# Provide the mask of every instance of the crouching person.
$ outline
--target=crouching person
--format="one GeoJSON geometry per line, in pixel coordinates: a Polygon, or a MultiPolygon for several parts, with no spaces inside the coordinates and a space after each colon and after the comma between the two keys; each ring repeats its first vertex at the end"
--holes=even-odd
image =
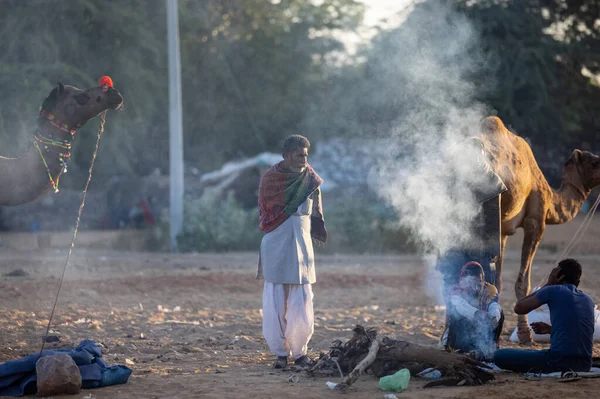
{"type": "Polygon", "coordinates": [[[498,301],[498,290],[492,285],[485,282],[485,276],[482,266],[476,262],[468,262],[462,267],[459,283],[451,288],[449,297],[448,314],[448,326],[446,344],[446,348],[463,352],[469,354],[479,360],[486,360],[491,359],[497,347],[504,320],[504,316],[498,301]]]}
{"type": "Polygon", "coordinates": [[[582,272],[582,266],[575,259],[564,259],[550,273],[547,284],[539,290],[517,301],[514,310],[518,315],[525,315],[544,304],[549,305],[551,325],[541,322],[531,323],[532,327],[537,334],[550,334],[550,350],[537,350],[499,349],[494,355],[494,363],[502,369],[525,373],[530,372],[544,373],[570,371],[589,371],[592,365],[593,336],[595,327],[594,304],[590,296],[578,289],[582,272]]]}

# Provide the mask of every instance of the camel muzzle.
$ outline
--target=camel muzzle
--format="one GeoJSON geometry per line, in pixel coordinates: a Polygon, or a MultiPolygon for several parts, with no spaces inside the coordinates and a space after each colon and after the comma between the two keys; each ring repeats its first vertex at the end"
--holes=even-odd
{"type": "Polygon", "coordinates": [[[117,90],[112,87],[108,87],[108,93],[107,91],[109,108],[113,109],[117,109],[121,107],[124,101],[123,97],[118,90],[117,90]]]}

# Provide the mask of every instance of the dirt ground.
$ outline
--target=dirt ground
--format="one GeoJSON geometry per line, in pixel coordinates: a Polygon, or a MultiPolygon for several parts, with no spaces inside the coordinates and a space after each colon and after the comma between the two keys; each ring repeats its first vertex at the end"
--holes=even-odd
{"type": "MultiPolygon", "coordinates": [[[[124,252],[76,247],[64,283],[52,329],[63,341],[47,344],[45,348],[73,348],[83,339],[91,339],[102,345],[107,363],[126,364],[134,370],[128,384],[85,391],[75,397],[86,398],[235,398],[251,396],[259,398],[339,398],[342,394],[326,389],[326,378],[311,378],[291,370],[278,371],[271,369],[272,360],[261,334],[261,282],[254,279],[257,257],[255,253],[197,254],[174,255],[159,253],[124,252]],[[298,375],[299,382],[287,382],[290,375],[298,375]]],[[[353,255],[321,256],[317,255],[317,282],[314,286],[316,326],[310,345],[310,356],[317,357],[335,338],[350,339],[355,324],[378,327],[382,334],[426,345],[435,345],[443,327],[444,311],[435,305],[436,286],[428,283],[428,267],[419,256],[395,256],[353,255]]],[[[0,361],[11,360],[38,351],[59,282],[68,247],[26,250],[5,245],[0,251],[0,361]],[[17,269],[25,270],[27,276],[10,277],[5,274],[17,269]]],[[[550,397],[589,398],[596,396],[600,380],[582,380],[570,383],[552,381],[526,381],[518,374],[498,373],[493,383],[480,387],[422,389],[424,380],[411,379],[408,390],[396,396],[407,398],[546,398],[552,389],[550,397]]],[[[566,245],[581,221],[549,228],[534,265],[533,284],[542,281],[558,254],[566,245]]],[[[595,301],[600,300],[600,274],[595,255],[600,226],[596,220],[586,238],[574,253],[584,265],[582,289],[591,294],[595,301]]],[[[518,236],[510,241],[504,275],[505,289],[501,298],[507,317],[501,346],[516,346],[507,339],[517,323],[512,309],[515,301],[513,287],[517,273],[519,240],[518,236]]],[[[343,397],[350,398],[384,398],[376,379],[368,375],[362,377],[343,397]]],[[[600,355],[600,343],[595,343],[595,356],[600,355]]]]}

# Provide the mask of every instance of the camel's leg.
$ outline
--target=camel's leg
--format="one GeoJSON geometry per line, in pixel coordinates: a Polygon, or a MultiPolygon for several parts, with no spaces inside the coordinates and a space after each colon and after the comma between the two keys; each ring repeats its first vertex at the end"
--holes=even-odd
{"type": "MultiPolygon", "coordinates": [[[[529,294],[530,286],[531,267],[533,259],[538,246],[541,240],[545,227],[543,219],[528,217],[523,220],[522,226],[524,230],[524,239],[522,249],[520,271],[515,286],[515,292],[518,300],[529,294]]],[[[518,315],[518,337],[521,344],[527,344],[533,342],[526,315],[518,315]]]]}
{"type": "Polygon", "coordinates": [[[495,285],[499,293],[502,291],[502,275],[501,277],[505,250],[508,237],[506,234],[501,237],[500,254],[497,260],[496,266],[496,270],[495,285]]]}

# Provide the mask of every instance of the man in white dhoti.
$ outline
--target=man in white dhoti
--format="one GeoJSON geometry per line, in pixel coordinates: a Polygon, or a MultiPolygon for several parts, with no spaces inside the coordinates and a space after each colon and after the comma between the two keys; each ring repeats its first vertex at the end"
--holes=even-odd
{"type": "Polygon", "coordinates": [[[260,227],[265,233],[261,245],[257,278],[264,278],[263,305],[263,334],[271,351],[277,356],[274,365],[275,369],[286,367],[289,355],[294,360],[294,364],[303,366],[312,363],[307,356],[308,343],[314,331],[313,296],[311,285],[316,282],[313,247],[311,238],[324,243],[327,237],[323,217],[320,186],[323,181],[307,162],[310,141],[301,135],[294,135],[287,138],[283,145],[283,160],[269,169],[262,177],[259,190],[259,205],[260,227]]]}

